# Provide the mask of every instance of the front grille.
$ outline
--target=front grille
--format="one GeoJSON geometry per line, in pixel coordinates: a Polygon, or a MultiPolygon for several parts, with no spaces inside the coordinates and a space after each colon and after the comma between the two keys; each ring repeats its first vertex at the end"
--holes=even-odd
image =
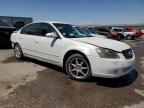
{"type": "Polygon", "coordinates": [[[126,59],[131,59],[133,57],[133,53],[131,49],[126,49],[128,50],[123,50],[122,53],[126,59]]]}

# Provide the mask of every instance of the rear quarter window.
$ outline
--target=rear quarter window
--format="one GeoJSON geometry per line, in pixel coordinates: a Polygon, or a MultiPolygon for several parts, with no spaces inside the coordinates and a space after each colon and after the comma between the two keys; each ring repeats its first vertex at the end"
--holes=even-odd
{"type": "Polygon", "coordinates": [[[35,35],[40,35],[40,25],[37,23],[33,24],[31,24],[26,26],[21,30],[21,34],[35,35]]]}

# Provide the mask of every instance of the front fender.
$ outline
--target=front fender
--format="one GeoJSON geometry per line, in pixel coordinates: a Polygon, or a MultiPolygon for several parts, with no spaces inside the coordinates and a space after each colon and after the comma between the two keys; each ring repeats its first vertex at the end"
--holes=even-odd
{"type": "Polygon", "coordinates": [[[71,48],[64,51],[61,58],[62,61],[61,62],[63,63],[64,58],[67,53],[71,51],[76,51],[80,52],[86,56],[86,57],[92,55],[96,55],[97,57],[97,54],[95,48],[90,48],[92,49],[88,48],[86,48],[80,47],[82,48],[78,47],[76,48],[71,48]]]}

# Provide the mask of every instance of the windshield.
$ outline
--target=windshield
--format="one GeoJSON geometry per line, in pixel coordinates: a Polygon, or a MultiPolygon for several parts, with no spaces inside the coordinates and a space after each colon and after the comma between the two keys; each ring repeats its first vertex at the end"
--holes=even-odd
{"type": "Polygon", "coordinates": [[[92,34],[92,32],[84,28],[80,28],[89,34],[92,34]]]}
{"type": "Polygon", "coordinates": [[[54,23],[54,25],[60,32],[64,37],[69,38],[76,38],[89,37],[93,37],[91,36],[90,35],[90,34],[84,31],[84,30],[77,26],[75,26],[68,24],[64,24],[54,23]]]}

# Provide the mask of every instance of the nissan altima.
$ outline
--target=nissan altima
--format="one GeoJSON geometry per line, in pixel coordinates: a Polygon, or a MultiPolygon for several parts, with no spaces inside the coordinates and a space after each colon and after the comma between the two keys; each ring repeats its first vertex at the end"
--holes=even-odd
{"type": "Polygon", "coordinates": [[[74,28],[74,26],[70,24],[57,22],[50,22],[44,21],[46,22],[38,22],[29,24],[25,26],[18,31],[13,33],[11,37],[12,45],[14,49],[16,59],[21,59],[24,57],[28,57],[32,58],[49,63],[60,66],[62,67],[64,71],[66,71],[68,75],[71,79],[80,80],[86,80],[92,77],[92,76],[110,78],[116,78],[127,74],[132,71],[134,62],[135,62],[135,56],[130,46],[122,42],[117,41],[109,39],[102,38],[98,38],[91,36],[90,36],[80,28],[78,29],[74,28]]]}

